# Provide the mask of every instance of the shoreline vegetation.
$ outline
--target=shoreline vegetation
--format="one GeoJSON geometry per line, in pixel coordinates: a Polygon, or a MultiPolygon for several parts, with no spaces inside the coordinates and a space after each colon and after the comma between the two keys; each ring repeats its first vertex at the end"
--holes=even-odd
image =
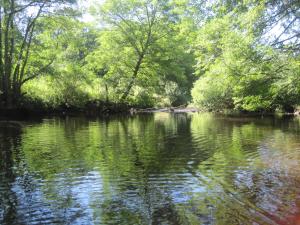
{"type": "Polygon", "coordinates": [[[59,107],[55,108],[31,107],[24,107],[6,108],[0,107],[0,118],[28,118],[36,116],[42,117],[45,116],[79,116],[106,117],[112,115],[130,115],[150,113],[156,113],[160,112],[171,113],[211,113],[223,116],[238,117],[244,117],[273,116],[277,115],[284,116],[300,116],[300,110],[296,110],[296,111],[292,113],[288,112],[266,112],[264,111],[260,112],[238,111],[227,110],[221,111],[212,111],[202,110],[196,107],[192,106],[184,106],[186,105],[175,107],[155,107],[147,108],[131,106],[125,103],[110,103],[99,101],[88,102],[84,107],[78,107],[65,104],[59,107]]]}
{"type": "Polygon", "coordinates": [[[103,115],[122,113],[175,112],[203,111],[227,114],[264,115],[278,113],[291,114],[299,114],[300,100],[300,0],[279,1],[271,0],[251,0],[247,1],[215,0],[209,1],[187,0],[105,0],[98,3],[90,1],[90,7],[85,7],[84,1],[76,0],[5,0],[0,3],[0,115],[16,115],[57,114],[61,115],[70,114],[103,115]],[[84,21],[84,15],[88,15],[93,21],[84,21]]]}

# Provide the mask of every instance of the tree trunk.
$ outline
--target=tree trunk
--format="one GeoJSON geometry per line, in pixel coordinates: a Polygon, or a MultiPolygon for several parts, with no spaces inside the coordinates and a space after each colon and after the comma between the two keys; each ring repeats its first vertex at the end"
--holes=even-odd
{"type": "Polygon", "coordinates": [[[106,96],[106,103],[110,102],[109,101],[109,95],[108,90],[108,86],[109,85],[105,84],[106,96]]]}
{"type": "MultiPolygon", "coordinates": [[[[3,56],[2,51],[3,53],[2,31],[2,8],[0,5],[0,94],[1,98],[3,94],[4,80],[4,76],[3,71],[4,73],[3,66],[3,56]]],[[[2,97],[1,99],[0,97],[0,105],[1,103],[2,97]]]]}
{"type": "Polygon", "coordinates": [[[142,47],[142,49],[139,54],[139,50],[138,52],[138,60],[135,67],[132,75],[131,80],[126,90],[120,99],[122,103],[128,96],[134,84],[136,79],[142,63],[144,58],[151,43],[152,33],[152,27],[154,23],[155,18],[155,14],[151,20],[150,21],[149,15],[147,10],[147,15],[149,23],[149,27],[146,40],[142,47]]]}
{"type": "Polygon", "coordinates": [[[144,57],[144,54],[141,54],[139,57],[134,70],[132,75],[131,80],[126,90],[122,96],[120,100],[121,100],[122,103],[128,96],[134,84],[139,71],[141,65],[144,57]]]}

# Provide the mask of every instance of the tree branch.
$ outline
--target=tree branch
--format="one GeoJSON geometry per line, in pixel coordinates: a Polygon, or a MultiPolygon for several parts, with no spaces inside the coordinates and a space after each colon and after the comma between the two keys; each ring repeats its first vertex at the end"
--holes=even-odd
{"type": "Polygon", "coordinates": [[[21,85],[22,85],[28,81],[33,79],[39,76],[39,74],[43,72],[52,65],[56,57],[53,57],[48,64],[47,64],[43,67],[39,69],[36,73],[28,77],[21,81],[21,85]]]}
{"type": "Polygon", "coordinates": [[[32,41],[33,34],[35,27],[35,23],[37,19],[40,15],[44,6],[45,6],[46,2],[44,2],[40,7],[38,12],[32,24],[30,33],[29,34],[29,38],[26,51],[24,60],[19,77],[19,81],[23,81],[22,80],[24,76],[25,70],[28,60],[30,49],[32,41]]]}

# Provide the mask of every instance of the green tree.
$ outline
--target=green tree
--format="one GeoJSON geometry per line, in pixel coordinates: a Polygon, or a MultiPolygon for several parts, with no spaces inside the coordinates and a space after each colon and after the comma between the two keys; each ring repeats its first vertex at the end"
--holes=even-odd
{"type": "Polygon", "coordinates": [[[61,105],[83,106],[91,97],[98,98],[96,86],[94,85],[96,78],[86,67],[87,62],[86,58],[96,45],[96,32],[94,28],[87,24],[79,21],[75,18],[69,18],[62,16],[54,16],[50,18],[44,18],[39,21],[40,25],[40,31],[37,38],[39,43],[33,46],[28,70],[33,71],[37,70],[38,65],[48,65],[47,69],[41,72],[38,78],[26,83],[23,87],[23,93],[26,93],[26,99],[30,98],[30,101],[41,103],[47,107],[57,107],[61,105]]]}
{"type": "Polygon", "coordinates": [[[194,102],[203,108],[208,108],[211,110],[230,109],[234,109],[250,111],[273,111],[276,109],[292,112],[299,102],[299,85],[295,78],[299,76],[299,59],[294,51],[281,51],[262,41],[264,28],[262,28],[261,20],[267,11],[270,10],[264,2],[257,4],[253,0],[252,4],[246,3],[244,8],[240,2],[237,8],[230,10],[224,15],[220,14],[215,18],[205,24],[199,31],[197,40],[195,46],[195,50],[198,62],[196,66],[197,72],[201,77],[195,84],[193,91],[194,102]]]}
{"type": "Polygon", "coordinates": [[[186,82],[192,82],[190,78],[192,74],[193,55],[188,53],[188,43],[184,41],[184,34],[179,35],[182,29],[179,24],[181,20],[181,14],[180,10],[185,4],[176,4],[171,1],[107,1],[102,7],[100,12],[105,23],[98,40],[99,44],[99,48],[90,56],[91,68],[101,74],[105,71],[103,78],[108,86],[112,87],[115,94],[113,98],[118,101],[128,101],[131,94],[138,90],[145,90],[148,96],[152,95],[148,93],[158,93],[167,85],[171,85],[165,80],[176,82],[179,84],[186,82]]]}
{"type": "MultiPolygon", "coordinates": [[[[36,36],[36,27],[38,20],[42,15],[45,16],[50,15],[63,9],[65,13],[67,11],[66,7],[75,2],[74,0],[53,0],[49,1],[45,0],[28,0],[24,1],[14,0],[1,0],[0,5],[0,82],[1,98],[5,105],[9,107],[17,103],[21,96],[21,88],[24,83],[38,76],[39,72],[32,74],[28,73],[27,66],[33,43],[36,36]]],[[[43,70],[44,66],[39,69],[43,70]]]]}

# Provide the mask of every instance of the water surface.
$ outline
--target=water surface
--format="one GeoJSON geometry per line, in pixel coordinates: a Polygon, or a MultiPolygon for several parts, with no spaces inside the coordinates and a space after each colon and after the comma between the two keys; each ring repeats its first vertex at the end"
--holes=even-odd
{"type": "Polygon", "coordinates": [[[0,224],[173,224],[218,224],[222,225],[249,224],[299,224],[300,218],[300,118],[227,118],[205,114],[181,114],[157,113],[153,114],[103,119],[71,118],[49,118],[38,121],[0,122],[0,224]]]}

